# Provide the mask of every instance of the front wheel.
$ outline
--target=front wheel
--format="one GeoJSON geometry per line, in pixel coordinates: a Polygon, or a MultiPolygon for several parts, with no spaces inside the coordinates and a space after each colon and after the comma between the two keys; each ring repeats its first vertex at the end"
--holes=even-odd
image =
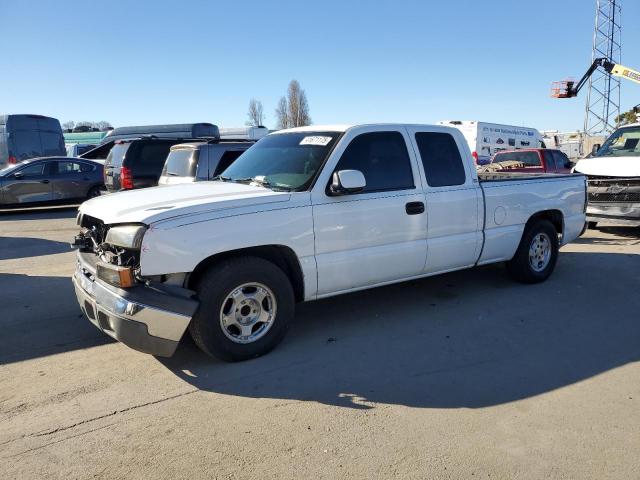
{"type": "Polygon", "coordinates": [[[196,288],[200,303],[189,327],[191,335],[198,347],[208,354],[225,361],[240,361],[262,355],[273,349],[283,338],[294,315],[294,293],[289,279],[279,267],[269,261],[256,257],[240,257],[226,260],[206,273],[196,288]]]}
{"type": "Polygon", "coordinates": [[[507,270],[511,277],[518,281],[525,283],[538,283],[547,279],[553,271],[557,262],[559,247],[558,235],[552,223],[544,219],[539,219],[527,226],[525,230],[515,255],[507,264],[507,270]]]}

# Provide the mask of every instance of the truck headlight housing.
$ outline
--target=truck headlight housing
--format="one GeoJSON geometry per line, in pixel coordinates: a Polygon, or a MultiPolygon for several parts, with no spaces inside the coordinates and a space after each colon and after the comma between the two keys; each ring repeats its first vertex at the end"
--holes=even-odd
{"type": "Polygon", "coordinates": [[[130,249],[139,250],[141,247],[142,241],[144,234],[148,227],[144,225],[122,225],[110,228],[107,233],[105,240],[105,243],[115,246],[130,249]]]}
{"type": "Polygon", "coordinates": [[[131,267],[118,266],[99,261],[96,266],[97,277],[102,280],[110,284],[120,288],[128,288],[133,286],[135,282],[133,271],[131,267]]]}

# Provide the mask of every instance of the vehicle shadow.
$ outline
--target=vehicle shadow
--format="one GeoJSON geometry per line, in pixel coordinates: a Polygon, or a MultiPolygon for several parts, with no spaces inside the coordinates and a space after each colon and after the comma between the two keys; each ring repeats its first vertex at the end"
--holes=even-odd
{"type": "Polygon", "coordinates": [[[68,242],[61,242],[41,238],[21,237],[4,237],[0,236],[0,260],[4,260],[24,258],[55,254],[69,252],[71,248],[68,242]]]}
{"type": "Polygon", "coordinates": [[[589,234],[574,240],[574,243],[587,244],[614,245],[615,244],[640,245],[640,227],[607,226],[589,230],[589,234]],[[621,240],[636,240],[632,242],[625,241],[621,242],[621,240]],[[610,237],[607,235],[612,235],[615,237],[610,237]]]}
{"type": "Polygon", "coordinates": [[[563,387],[640,359],[639,296],[628,291],[640,282],[640,255],[574,253],[562,252],[555,274],[545,284],[523,285],[510,282],[501,266],[484,267],[371,290],[300,305],[290,335],[275,351],[261,358],[235,364],[226,364],[205,356],[190,342],[185,342],[171,359],[157,359],[179,377],[202,390],[238,396],[314,401],[330,405],[366,409],[382,403],[424,408],[480,408],[523,399],[563,387]]]}
{"type": "Polygon", "coordinates": [[[0,221],[16,221],[35,220],[54,219],[73,218],[77,215],[78,205],[66,205],[62,206],[54,206],[23,208],[10,208],[0,209],[0,221]]]}
{"type": "Polygon", "coordinates": [[[0,365],[110,343],[111,339],[93,326],[83,315],[77,303],[71,279],[66,277],[35,276],[0,273],[0,365]]]}

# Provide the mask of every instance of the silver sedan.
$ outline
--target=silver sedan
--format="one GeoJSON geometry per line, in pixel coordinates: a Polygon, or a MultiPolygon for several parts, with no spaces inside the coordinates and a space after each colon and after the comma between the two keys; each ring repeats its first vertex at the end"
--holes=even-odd
{"type": "Polygon", "coordinates": [[[46,157],[27,160],[0,170],[0,205],[4,206],[54,202],[59,203],[69,203],[82,200],[100,195],[104,188],[104,181],[103,177],[104,167],[100,162],[76,158],[56,157],[46,157]]]}

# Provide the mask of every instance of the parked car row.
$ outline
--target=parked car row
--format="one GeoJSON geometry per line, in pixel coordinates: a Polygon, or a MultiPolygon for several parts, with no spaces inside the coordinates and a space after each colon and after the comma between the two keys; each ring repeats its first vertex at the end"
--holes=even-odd
{"type": "Polygon", "coordinates": [[[15,142],[26,137],[39,138],[43,136],[42,128],[55,128],[57,120],[46,117],[11,115],[6,122],[6,137],[14,142],[3,142],[11,148],[11,153],[0,172],[4,184],[7,188],[0,197],[0,204],[7,206],[52,202],[75,201],[99,194],[178,183],[208,180],[218,175],[260,138],[268,133],[266,127],[254,127],[219,130],[217,126],[206,123],[141,126],[116,128],[108,132],[66,134],[71,141],[82,141],[81,135],[93,135],[102,142],[97,145],[74,143],[67,146],[68,155],[43,156],[53,151],[34,148],[27,156],[37,155],[26,163],[17,163],[15,142]],[[74,182],[61,182],[64,167],[57,168],[58,162],[75,157],[84,174],[87,166],[98,162],[98,169],[74,182]],[[95,175],[99,169],[99,178],[95,175]]]}

